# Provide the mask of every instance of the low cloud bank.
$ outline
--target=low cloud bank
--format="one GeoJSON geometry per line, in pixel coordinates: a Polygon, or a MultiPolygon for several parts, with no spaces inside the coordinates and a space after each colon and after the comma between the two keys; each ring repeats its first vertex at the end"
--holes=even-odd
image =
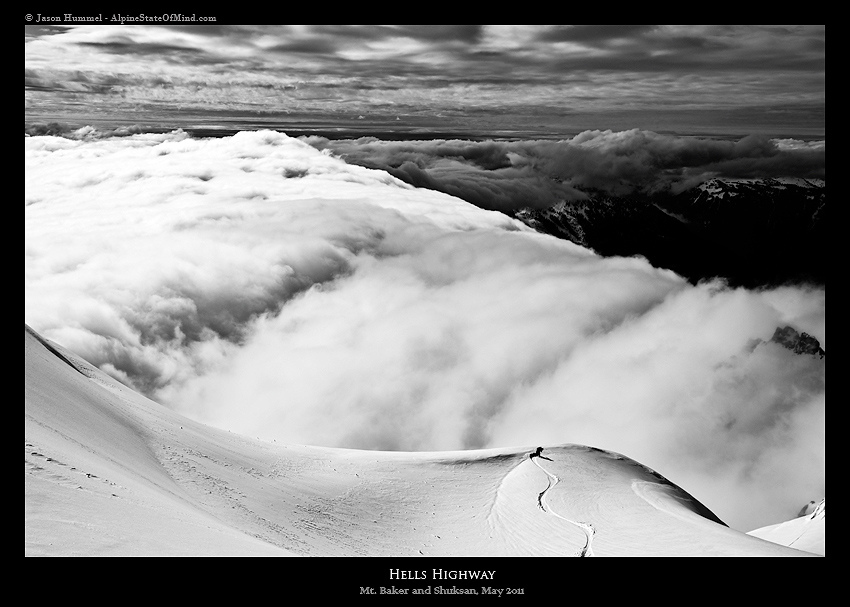
{"type": "MultiPolygon", "coordinates": [[[[825,343],[824,290],[793,288],[752,291],[711,284],[694,285],[639,258],[602,258],[574,244],[536,233],[504,215],[481,209],[438,191],[418,189],[382,171],[355,166],[280,133],[261,131],[221,139],[193,140],[181,132],[100,139],[39,136],[26,138],[25,322],[46,337],[55,340],[153,398],[201,421],[272,441],[370,449],[435,450],[575,442],[618,451],[654,468],[689,491],[732,525],[744,530],[793,517],[803,504],[824,494],[824,360],[796,355],[771,342],[752,347],[752,339],[769,340],[777,326],[792,325],[825,343]]],[[[486,171],[510,170],[531,158],[494,144],[459,162],[486,171]]],[[[587,136],[600,149],[616,134],[587,136]]]]}
{"type": "Polygon", "coordinates": [[[56,136],[79,140],[88,139],[102,139],[114,137],[122,137],[144,133],[145,129],[137,125],[123,126],[112,129],[98,129],[91,126],[87,126],[79,128],[74,128],[64,123],[55,122],[45,123],[39,123],[38,122],[30,125],[25,128],[25,136],[56,136]]]}
{"type": "Polygon", "coordinates": [[[370,137],[348,140],[330,140],[320,137],[302,137],[304,141],[321,150],[329,150],[351,163],[385,170],[407,183],[452,194],[483,208],[508,212],[524,207],[547,208],[561,201],[587,199],[587,191],[594,190],[615,196],[639,193],[679,192],[712,177],[759,178],[778,177],[825,178],[825,143],[749,136],[733,141],[664,135],[635,128],[627,131],[585,131],[568,140],[496,141],[435,140],[431,141],[382,141],[370,137]]]}

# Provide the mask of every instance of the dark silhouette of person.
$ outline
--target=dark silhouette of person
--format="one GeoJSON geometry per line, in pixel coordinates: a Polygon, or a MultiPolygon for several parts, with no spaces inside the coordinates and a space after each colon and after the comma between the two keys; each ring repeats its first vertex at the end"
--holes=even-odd
{"type": "Polygon", "coordinates": [[[552,459],[541,455],[541,453],[543,449],[543,447],[537,447],[536,451],[530,454],[529,453],[529,458],[539,457],[540,458],[545,459],[549,461],[553,461],[552,459]]]}

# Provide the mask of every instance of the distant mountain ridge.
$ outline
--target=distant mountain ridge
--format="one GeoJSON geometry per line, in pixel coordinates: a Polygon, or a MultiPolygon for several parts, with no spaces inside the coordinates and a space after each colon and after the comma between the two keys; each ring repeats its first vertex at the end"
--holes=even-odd
{"type": "Polygon", "coordinates": [[[781,178],[769,179],[737,179],[713,178],[677,194],[636,194],[619,197],[589,190],[586,200],[564,201],[546,210],[525,208],[514,212],[515,217],[535,229],[585,246],[604,256],[645,256],[653,265],[670,269],[684,276],[693,283],[716,277],[725,278],[731,286],[758,287],[804,282],[823,286],[828,262],[825,246],[825,181],[821,179],[781,178]]]}

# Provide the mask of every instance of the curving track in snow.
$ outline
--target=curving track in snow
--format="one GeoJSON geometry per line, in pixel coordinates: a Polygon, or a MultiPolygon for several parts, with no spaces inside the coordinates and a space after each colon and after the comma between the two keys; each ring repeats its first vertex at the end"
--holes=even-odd
{"type": "Polygon", "coordinates": [[[538,461],[540,457],[538,453],[529,455],[530,460],[547,475],[548,481],[547,487],[538,495],[538,507],[545,512],[563,520],[579,528],[585,533],[586,539],[585,546],[575,555],[581,557],[586,557],[593,556],[592,545],[592,541],[596,531],[592,524],[580,521],[574,521],[559,514],[550,508],[546,502],[546,493],[554,487],[560,480],[556,475],[551,473],[542,466],[538,461]]]}

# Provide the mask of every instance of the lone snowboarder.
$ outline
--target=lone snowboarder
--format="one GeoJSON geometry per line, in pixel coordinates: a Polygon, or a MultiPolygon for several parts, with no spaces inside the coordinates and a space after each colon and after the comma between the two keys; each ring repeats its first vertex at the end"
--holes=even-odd
{"type": "Polygon", "coordinates": [[[540,458],[545,459],[549,461],[553,461],[552,459],[541,455],[541,453],[543,449],[543,447],[537,447],[536,451],[532,453],[529,454],[529,458],[539,457],[540,458]]]}

